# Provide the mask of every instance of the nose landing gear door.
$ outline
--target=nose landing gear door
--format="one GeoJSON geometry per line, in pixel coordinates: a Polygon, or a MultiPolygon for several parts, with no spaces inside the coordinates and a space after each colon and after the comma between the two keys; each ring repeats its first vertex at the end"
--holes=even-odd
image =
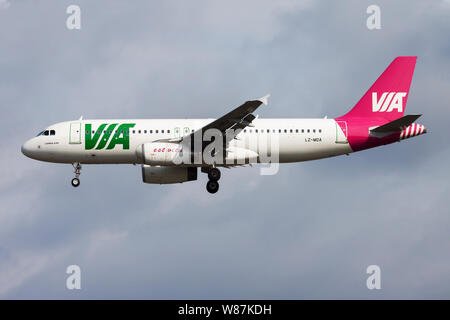
{"type": "Polygon", "coordinates": [[[77,122],[75,123],[70,123],[69,136],[69,143],[72,144],[81,144],[81,123],[77,122]]]}

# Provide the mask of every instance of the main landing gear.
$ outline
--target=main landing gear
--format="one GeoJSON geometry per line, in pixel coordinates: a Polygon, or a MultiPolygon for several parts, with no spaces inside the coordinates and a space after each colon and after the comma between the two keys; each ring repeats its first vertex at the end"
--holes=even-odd
{"type": "Polygon", "coordinates": [[[75,178],[72,179],[71,183],[73,187],[77,187],[81,184],[80,183],[79,177],[81,173],[81,168],[82,168],[80,163],[74,163],[72,164],[75,170],[74,172],[75,174],[75,178]]]}
{"type": "Polygon", "coordinates": [[[207,191],[212,194],[216,193],[219,189],[219,185],[218,181],[221,177],[221,173],[219,169],[212,167],[214,168],[202,168],[202,171],[208,174],[209,181],[208,182],[206,186],[207,191]]]}

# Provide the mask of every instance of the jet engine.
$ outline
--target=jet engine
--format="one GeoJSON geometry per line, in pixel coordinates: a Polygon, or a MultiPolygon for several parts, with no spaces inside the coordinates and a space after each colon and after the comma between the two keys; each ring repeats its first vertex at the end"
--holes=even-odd
{"type": "Polygon", "coordinates": [[[140,163],[155,166],[173,166],[181,163],[182,155],[182,147],[179,143],[157,142],[151,143],[145,143],[139,146],[136,151],[137,157],[140,163]]]}
{"type": "Polygon", "coordinates": [[[142,166],[142,177],[144,183],[159,184],[163,184],[180,183],[184,182],[197,180],[197,167],[175,167],[155,166],[151,166],[144,164],[142,166]]]}

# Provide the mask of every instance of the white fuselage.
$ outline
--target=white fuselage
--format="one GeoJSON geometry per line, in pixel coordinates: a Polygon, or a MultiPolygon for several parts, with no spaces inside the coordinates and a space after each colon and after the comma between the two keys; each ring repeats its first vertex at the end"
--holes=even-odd
{"type": "MultiPolygon", "coordinates": [[[[162,139],[173,139],[185,136],[211,123],[214,119],[110,119],[106,120],[79,120],[58,123],[47,128],[48,135],[42,134],[27,141],[22,148],[23,152],[32,158],[44,161],[60,163],[81,163],[90,164],[127,163],[131,164],[140,163],[136,151],[142,144],[162,139]],[[129,141],[127,145],[122,144],[110,145],[115,136],[120,137],[128,135],[129,141]],[[134,124],[124,132],[117,131],[121,124],[134,124]],[[87,138],[91,140],[89,147],[86,142],[87,138]],[[86,125],[90,125],[91,130],[87,130],[86,125]]],[[[263,151],[269,154],[278,152],[280,163],[305,161],[352,153],[345,134],[334,119],[257,119],[252,122],[253,127],[248,127],[238,134],[237,138],[231,141],[229,147],[237,147],[250,150],[259,154],[263,151]]]]}

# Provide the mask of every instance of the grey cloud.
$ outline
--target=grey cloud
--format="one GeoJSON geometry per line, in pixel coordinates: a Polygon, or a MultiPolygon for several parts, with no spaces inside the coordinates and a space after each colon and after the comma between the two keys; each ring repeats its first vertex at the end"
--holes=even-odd
{"type": "Polygon", "coordinates": [[[365,26],[365,9],[373,2],[261,1],[215,1],[175,2],[78,1],[82,11],[82,31],[68,31],[65,27],[67,1],[16,1],[0,14],[0,89],[1,124],[6,137],[1,140],[0,221],[0,295],[4,298],[421,298],[448,298],[450,291],[448,192],[450,150],[446,138],[450,57],[448,42],[450,9],[446,1],[378,1],[382,11],[382,30],[370,32],[365,26]],[[276,176],[260,176],[257,168],[224,169],[220,192],[213,197],[206,193],[203,175],[198,182],[171,186],[142,185],[139,166],[83,166],[80,189],[70,187],[71,166],[41,163],[25,158],[20,152],[21,143],[51,123],[85,116],[89,118],[143,117],[150,118],[217,117],[247,99],[272,93],[269,106],[261,108],[260,117],[335,117],[349,110],[396,55],[419,55],[407,111],[425,114],[420,120],[431,131],[427,135],[385,147],[316,162],[282,165],[276,176]],[[365,289],[365,268],[372,263],[382,267],[382,291],[374,292],[365,289]],[[78,263],[82,269],[82,290],[76,293],[65,289],[66,266],[78,263]]]}

